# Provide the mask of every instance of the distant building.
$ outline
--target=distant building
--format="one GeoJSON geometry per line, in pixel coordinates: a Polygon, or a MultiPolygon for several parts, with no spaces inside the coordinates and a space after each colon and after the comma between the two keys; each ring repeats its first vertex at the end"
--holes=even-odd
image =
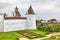
{"type": "Polygon", "coordinates": [[[52,23],[55,24],[60,24],[60,21],[58,20],[54,20],[56,21],[50,21],[46,23],[50,24],[52,23]]]}
{"type": "Polygon", "coordinates": [[[6,14],[0,14],[0,32],[4,32],[13,31],[21,30],[32,29],[36,29],[36,16],[31,6],[30,7],[28,10],[28,14],[27,12],[26,17],[21,17],[21,15],[18,10],[17,6],[16,5],[15,12],[13,15],[13,17],[7,17],[6,14]]]}
{"type": "Polygon", "coordinates": [[[41,21],[41,23],[48,23],[46,22],[48,21],[45,20],[41,21]]]}

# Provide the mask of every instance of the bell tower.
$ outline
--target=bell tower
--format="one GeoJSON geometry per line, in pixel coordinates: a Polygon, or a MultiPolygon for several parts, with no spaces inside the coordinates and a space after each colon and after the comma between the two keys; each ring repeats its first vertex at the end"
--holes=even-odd
{"type": "Polygon", "coordinates": [[[16,5],[15,12],[15,17],[21,17],[21,16],[18,10],[17,6],[16,5]]]}

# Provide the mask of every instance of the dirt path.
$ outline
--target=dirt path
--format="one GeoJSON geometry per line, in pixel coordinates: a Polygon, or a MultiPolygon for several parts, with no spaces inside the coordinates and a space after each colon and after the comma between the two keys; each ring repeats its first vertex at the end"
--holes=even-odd
{"type": "MultiPolygon", "coordinates": [[[[44,35],[47,37],[37,38],[31,40],[42,40],[48,38],[49,38],[53,35],[60,35],[60,33],[56,33],[54,34],[44,35]]],[[[30,39],[23,37],[25,38],[18,38],[21,40],[28,40],[30,39]]]]}
{"type": "Polygon", "coordinates": [[[42,40],[48,38],[49,38],[53,35],[60,35],[60,33],[56,33],[54,34],[44,35],[47,37],[37,38],[32,40],[42,40]]]}

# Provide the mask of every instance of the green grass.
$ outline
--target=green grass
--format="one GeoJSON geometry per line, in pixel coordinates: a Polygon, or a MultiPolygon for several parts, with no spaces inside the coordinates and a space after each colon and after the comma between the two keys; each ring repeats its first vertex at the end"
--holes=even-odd
{"type": "Polygon", "coordinates": [[[44,35],[46,34],[46,32],[38,30],[27,30],[29,31],[37,34],[44,35]]]}
{"type": "MultiPolygon", "coordinates": [[[[0,32],[0,40],[16,40],[17,37],[26,37],[14,31],[12,32],[0,32]]],[[[42,35],[46,35],[46,32],[38,30],[24,30],[30,32],[31,32],[42,35]]],[[[43,39],[46,40],[60,40],[60,38],[55,39],[49,38],[47,39],[43,39]]]]}
{"type": "Polygon", "coordinates": [[[0,32],[0,40],[16,40],[17,37],[23,37],[23,35],[19,34],[16,32],[0,32]]]}
{"type": "MultiPolygon", "coordinates": [[[[14,31],[15,32],[0,32],[0,40],[16,40],[17,37],[24,37],[24,36],[14,31]]],[[[45,35],[45,32],[38,30],[27,30],[29,31],[37,34],[44,35],[45,35]]],[[[25,31],[26,31],[26,30],[25,29],[25,31]]]]}
{"type": "Polygon", "coordinates": [[[53,34],[60,33],[60,32],[52,32],[49,34],[53,34]]]}
{"type": "Polygon", "coordinates": [[[43,40],[60,40],[60,38],[55,38],[57,39],[53,38],[48,38],[43,40]]]}

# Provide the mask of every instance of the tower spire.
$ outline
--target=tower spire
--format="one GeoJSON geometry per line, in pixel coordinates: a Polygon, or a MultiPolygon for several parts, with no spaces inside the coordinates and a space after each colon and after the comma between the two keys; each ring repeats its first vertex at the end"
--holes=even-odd
{"type": "Polygon", "coordinates": [[[31,5],[30,6],[28,10],[28,14],[35,14],[31,5]]]}
{"type": "Polygon", "coordinates": [[[19,9],[17,7],[17,5],[15,9],[19,9]]]}
{"type": "Polygon", "coordinates": [[[16,5],[15,11],[15,15],[16,17],[20,17],[21,16],[18,10],[18,7],[16,5]]]}

